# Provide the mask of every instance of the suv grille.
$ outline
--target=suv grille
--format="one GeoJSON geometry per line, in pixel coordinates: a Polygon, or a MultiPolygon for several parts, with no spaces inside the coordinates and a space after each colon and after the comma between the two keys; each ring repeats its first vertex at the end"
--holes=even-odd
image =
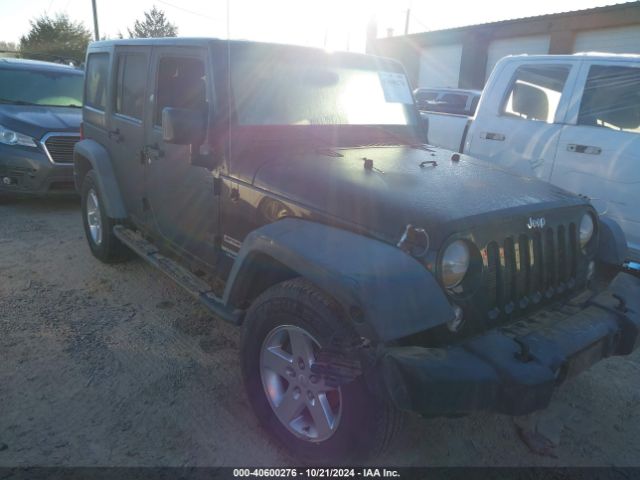
{"type": "Polygon", "coordinates": [[[492,241],[488,243],[483,254],[485,266],[488,275],[487,284],[489,319],[494,320],[503,314],[510,315],[517,309],[524,309],[531,305],[551,298],[575,287],[579,247],[575,222],[543,230],[517,236],[510,236],[500,241],[492,241]]]}
{"type": "Polygon", "coordinates": [[[55,135],[49,134],[49,135],[44,142],[44,147],[52,162],[57,163],[73,163],[73,152],[74,146],[80,139],[79,135],[55,135]]]}

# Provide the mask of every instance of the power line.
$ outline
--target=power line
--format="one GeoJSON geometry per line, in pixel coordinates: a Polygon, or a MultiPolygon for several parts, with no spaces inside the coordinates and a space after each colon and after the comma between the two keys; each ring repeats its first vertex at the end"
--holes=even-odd
{"type": "Polygon", "coordinates": [[[169,6],[187,13],[212,20],[218,22],[222,21],[221,19],[212,17],[208,15],[181,7],[172,3],[168,2],[164,0],[157,0],[159,4],[160,3],[169,6]]]}

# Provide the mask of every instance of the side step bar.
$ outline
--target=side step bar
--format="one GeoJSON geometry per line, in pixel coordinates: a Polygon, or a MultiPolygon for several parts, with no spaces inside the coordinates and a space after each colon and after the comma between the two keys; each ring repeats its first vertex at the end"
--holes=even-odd
{"type": "Polygon", "coordinates": [[[138,233],[121,225],[117,225],[113,228],[115,236],[132,250],[146,261],[163,272],[183,288],[190,294],[197,299],[215,315],[234,324],[241,324],[244,311],[225,306],[222,300],[213,291],[210,285],[171,259],[162,255],[152,243],[146,240],[138,233]]]}

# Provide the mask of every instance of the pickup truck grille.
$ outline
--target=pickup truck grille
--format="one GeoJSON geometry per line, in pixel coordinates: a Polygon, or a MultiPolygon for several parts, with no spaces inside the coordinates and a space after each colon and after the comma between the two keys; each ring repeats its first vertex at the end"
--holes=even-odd
{"type": "Polygon", "coordinates": [[[73,163],[73,150],[75,145],[80,139],[79,135],[59,134],[48,134],[44,140],[43,146],[47,154],[53,163],[73,163]]]}
{"type": "Polygon", "coordinates": [[[551,299],[575,287],[579,247],[575,222],[538,231],[507,237],[499,241],[490,241],[482,253],[487,275],[488,316],[492,321],[503,315],[509,316],[516,311],[525,309],[529,306],[551,299]]]}

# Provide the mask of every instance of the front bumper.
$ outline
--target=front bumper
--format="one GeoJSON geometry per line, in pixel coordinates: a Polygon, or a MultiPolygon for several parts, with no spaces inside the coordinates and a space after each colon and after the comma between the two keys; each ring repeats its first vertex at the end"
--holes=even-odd
{"type": "Polygon", "coordinates": [[[33,148],[0,144],[0,194],[10,193],[19,196],[67,195],[76,194],[73,179],[73,164],[51,162],[41,147],[33,148]],[[3,181],[6,177],[8,184],[3,181]]]}
{"type": "Polygon", "coordinates": [[[399,409],[417,412],[426,416],[460,415],[477,411],[486,411],[514,415],[524,415],[544,408],[549,404],[554,390],[558,385],[602,359],[614,355],[627,355],[640,346],[640,279],[621,272],[613,281],[607,290],[595,296],[583,296],[556,308],[547,310],[519,322],[464,341],[458,345],[440,348],[408,347],[392,347],[385,351],[375,369],[375,383],[399,409]]]}

